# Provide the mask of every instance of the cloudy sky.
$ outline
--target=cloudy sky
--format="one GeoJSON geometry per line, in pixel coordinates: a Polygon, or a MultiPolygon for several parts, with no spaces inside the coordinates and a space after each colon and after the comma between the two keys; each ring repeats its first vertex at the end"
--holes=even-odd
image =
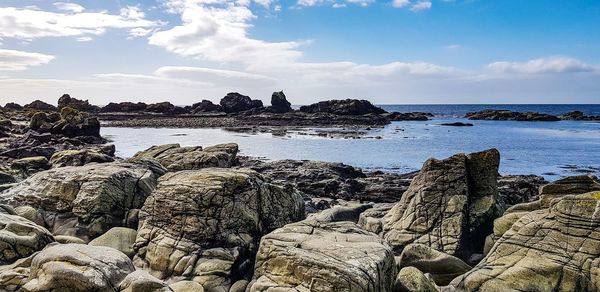
{"type": "Polygon", "coordinates": [[[600,103],[600,1],[520,0],[267,0],[81,0],[66,2],[38,0],[0,0],[0,103],[13,102],[25,103],[37,99],[54,102],[64,93],[102,105],[112,101],[170,101],[181,106],[205,99],[217,101],[228,92],[237,91],[267,101],[274,90],[284,90],[293,104],[305,104],[324,99],[341,98],[365,98],[381,104],[402,103],[600,103]]]}

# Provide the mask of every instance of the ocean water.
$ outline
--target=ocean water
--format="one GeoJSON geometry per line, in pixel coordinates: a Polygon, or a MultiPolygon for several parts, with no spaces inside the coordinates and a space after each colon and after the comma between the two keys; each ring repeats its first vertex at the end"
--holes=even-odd
{"type": "Polygon", "coordinates": [[[487,108],[542,112],[552,114],[559,114],[577,109],[591,115],[600,115],[600,105],[385,105],[386,110],[401,111],[423,111],[435,113],[436,117],[430,121],[417,121],[395,122],[383,128],[364,129],[367,133],[362,139],[342,139],[292,133],[282,136],[277,136],[266,133],[253,134],[235,133],[213,128],[209,129],[103,128],[101,134],[112,140],[117,148],[117,156],[128,157],[153,145],[169,143],[179,143],[185,146],[199,145],[206,146],[222,143],[233,142],[240,144],[241,154],[275,160],[282,159],[302,159],[341,162],[369,170],[380,170],[396,172],[407,172],[419,169],[427,158],[444,158],[460,152],[464,153],[496,148],[501,152],[500,174],[533,174],[542,175],[549,179],[556,179],[563,176],[589,173],[600,175],[600,122],[569,121],[551,122],[487,121],[469,121],[463,118],[465,112],[487,108]],[[447,127],[439,124],[458,121],[474,123],[474,127],[447,127]]]}

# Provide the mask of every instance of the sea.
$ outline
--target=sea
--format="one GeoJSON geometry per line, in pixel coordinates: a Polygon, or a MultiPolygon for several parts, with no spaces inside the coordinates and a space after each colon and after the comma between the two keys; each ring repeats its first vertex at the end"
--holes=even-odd
{"type": "MultiPolygon", "coordinates": [[[[366,133],[360,138],[333,138],[322,135],[309,135],[293,132],[282,135],[267,133],[238,133],[215,128],[200,129],[142,128],[102,128],[102,134],[116,145],[118,156],[126,158],[153,145],[179,142],[182,146],[207,145],[234,142],[240,145],[240,154],[270,160],[290,159],[340,162],[371,171],[379,170],[402,173],[418,170],[428,158],[443,159],[457,153],[468,153],[493,148],[499,149],[501,155],[500,174],[536,174],[551,180],[566,176],[587,174],[600,175],[600,122],[576,121],[542,122],[510,121],[470,121],[464,118],[467,112],[489,109],[503,109],[522,112],[530,111],[558,115],[571,111],[579,110],[588,115],[600,115],[600,104],[537,105],[459,105],[379,105],[388,111],[409,112],[419,111],[434,113],[434,118],[429,121],[410,121],[394,122],[382,128],[360,129],[366,133]],[[440,124],[453,122],[473,123],[473,127],[448,127],[440,124]]],[[[308,132],[317,133],[328,129],[307,129],[308,132]]]]}

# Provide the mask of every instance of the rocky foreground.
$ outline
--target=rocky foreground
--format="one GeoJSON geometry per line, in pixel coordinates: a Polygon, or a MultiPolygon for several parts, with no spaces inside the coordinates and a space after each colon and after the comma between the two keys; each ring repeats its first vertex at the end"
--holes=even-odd
{"type": "Polygon", "coordinates": [[[128,159],[118,158],[99,134],[99,120],[66,105],[60,113],[38,112],[31,114],[27,122],[2,121],[0,191],[0,291],[399,291],[600,291],[600,183],[595,176],[577,176],[549,182],[538,176],[498,176],[500,154],[496,149],[426,161],[420,171],[404,175],[365,171],[339,163],[288,160],[267,162],[238,155],[238,144],[186,147],[176,144],[156,145],[128,159]]]}

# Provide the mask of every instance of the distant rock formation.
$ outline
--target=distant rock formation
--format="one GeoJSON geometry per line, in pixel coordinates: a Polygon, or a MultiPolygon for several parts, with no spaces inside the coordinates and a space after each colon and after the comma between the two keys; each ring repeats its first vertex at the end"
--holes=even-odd
{"type": "Polygon", "coordinates": [[[112,102],[107,105],[100,110],[103,112],[137,112],[144,111],[147,109],[148,105],[145,103],[140,102],[136,103],[129,102],[113,103],[112,102]]]}
{"type": "Polygon", "coordinates": [[[329,113],[339,115],[354,115],[377,114],[382,114],[387,111],[375,106],[366,100],[348,99],[344,100],[333,100],[323,101],[306,106],[302,106],[300,109],[301,112],[310,113],[329,113]]]}
{"type": "Polygon", "coordinates": [[[471,120],[505,120],[528,121],[558,121],[561,119],[556,116],[552,115],[533,112],[515,112],[507,110],[483,110],[476,112],[468,112],[465,117],[471,120]]]}
{"type": "Polygon", "coordinates": [[[236,92],[228,93],[225,97],[221,99],[220,104],[223,108],[226,113],[236,113],[249,110],[263,108],[263,103],[259,100],[253,100],[249,97],[236,92]]]}
{"type": "Polygon", "coordinates": [[[48,112],[49,111],[56,111],[57,109],[57,107],[39,100],[36,100],[24,106],[24,109],[31,110],[44,111],[48,112]]]}
{"type": "Polygon", "coordinates": [[[58,109],[60,110],[66,107],[70,107],[76,109],[80,111],[91,112],[96,112],[100,110],[100,108],[96,106],[90,104],[88,100],[79,100],[75,98],[73,98],[68,94],[64,94],[59,98],[58,103],[58,109]]]}
{"type": "Polygon", "coordinates": [[[274,92],[272,95],[271,100],[271,110],[276,113],[285,113],[293,111],[291,104],[289,101],[287,101],[286,97],[282,90],[278,92],[274,92]]]}
{"type": "Polygon", "coordinates": [[[201,102],[193,104],[191,107],[193,113],[217,112],[221,112],[223,111],[223,107],[221,105],[217,105],[212,102],[213,101],[206,100],[202,100],[201,102]]]}

